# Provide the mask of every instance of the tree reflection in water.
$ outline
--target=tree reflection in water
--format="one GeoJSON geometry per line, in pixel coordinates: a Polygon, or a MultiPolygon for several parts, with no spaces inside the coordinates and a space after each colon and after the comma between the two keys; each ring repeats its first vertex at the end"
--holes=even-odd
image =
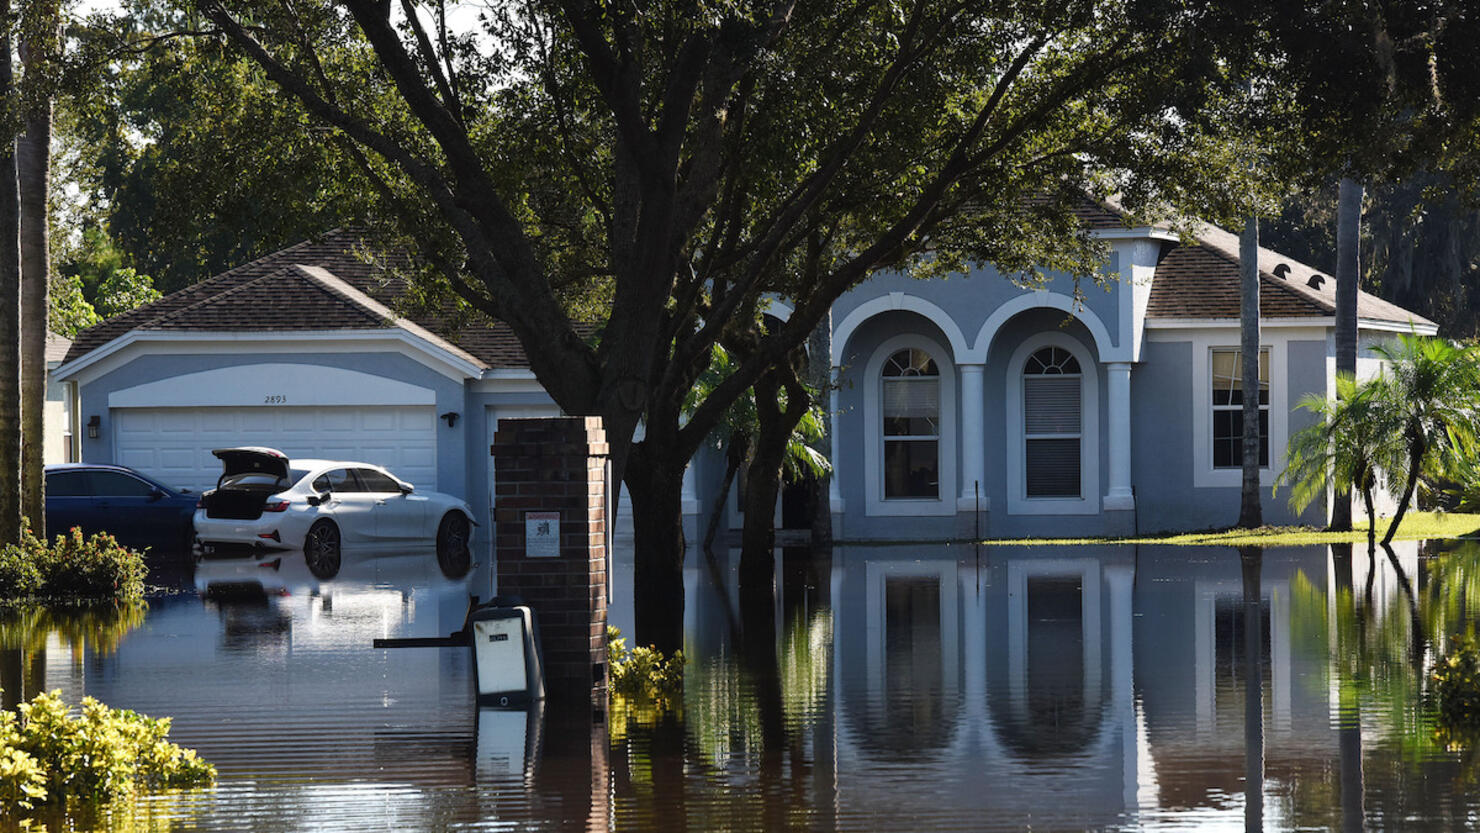
{"type": "Polygon", "coordinates": [[[4,690],[0,705],[9,709],[45,690],[48,685],[45,675],[46,652],[54,637],[57,641],[56,646],[68,651],[74,665],[80,665],[85,653],[106,656],[114,653],[125,636],[143,622],[148,608],[146,604],[140,602],[126,605],[68,606],[34,605],[0,611],[0,689],[4,690]]]}

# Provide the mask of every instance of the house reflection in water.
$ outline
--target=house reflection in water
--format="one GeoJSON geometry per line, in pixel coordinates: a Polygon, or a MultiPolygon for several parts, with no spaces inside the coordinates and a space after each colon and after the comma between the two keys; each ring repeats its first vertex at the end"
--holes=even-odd
{"type": "Polygon", "coordinates": [[[1070,827],[1113,826],[1166,813],[1233,822],[1243,810],[1248,731],[1262,739],[1266,825],[1339,823],[1340,806],[1295,798],[1294,780],[1334,789],[1342,671],[1332,658],[1339,584],[1364,589],[1371,569],[1370,615],[1377,620],[1401,601],[1398,571],[1417,575],[1416,545],[1410,545],[1393,566],[1380,554],[1370,567],[1364,552],[1354,559],[1355,579],[1341,577],[1325,547],[1271,550],[1262,557],[1257,604],[1246,604],[1239,553],[1229,548],[1114,547],[1049,550],[1039,547],[840,549],[833,558],[838,720],[836,805],[864,815],[879,829],[925,823],[964,824],[972,817],[1070,827]],[[1249,669],[1257,669],[1263,700],[1245,712],[1249,669]],[[901,789],[924,790],[924,797],[900,801],[901,789]],[[1260,627],[1249,630],[1246,611],[1257,611],[1260,627]]]}
{"type": "MultiPolygon", "coordinates": [[[[994,548],[960,561],[958,547],[935,551],[912,549],[851,551],[837,559],[835,606],[840,700],[839,768],[845,771],[877,761],[911,762],[936,771],[938,788],[953,785],[947,806],[1023,819],[1046,812],[1063,822],[1087,825],[1111,824],[1137,796],[1136,725],[1131,675],[1132,599],[1135,552],[1130,548],[1078,549],[1066,556],[1039,548],[994,548]],[[1072,794],[1073,802],[1045,800],[1072,794]]],[[[907,827],[921,807],[868,787],[853,794],[845,777],[840,784],[840,804],[907,827]]]]}

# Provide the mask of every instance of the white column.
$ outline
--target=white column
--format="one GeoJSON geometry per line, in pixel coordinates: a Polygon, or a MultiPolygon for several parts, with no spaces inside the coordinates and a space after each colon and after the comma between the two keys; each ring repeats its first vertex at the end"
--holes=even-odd
{"type": "Polygon", "coordinates": [[[1111,362],[1106,365],[1108,376],[1108,429],[1109,489],[1104,501],[1104,509],[1109,510],[1129,510],[1134,508],[1134,499],[1131,484],[1130,374],[1132,365],[1128,362],[1111,362]]]}
{"type": "Polygon", "coordinates": [[[1116,563],[1105,566],[1105,576],[1110,598],[1111,696],[1112,708],[1122,747],[1122,778],[1124,810],[1133,815],[1138,809],[1140,754],[1135,707],[1133,658],[1133,603],[1134,567],[1128,563],[1116,563]]]}
{"type": "MultiPolygon", "coordinates": [[[[829,495],[830,511],[835,514],[843,511],[844,505],[840,490],[840,476],[845,473],[841,471],[839,428],[838,419],[839,415],[838,396],[836,384],[829,390],[829,413],[830,461],[834,469],[829,480],[829,495]]],[[[833,376],[835,383],[840,368],[833,367],[833,376]]],[[[856,473],[846,472],[855,477],[856,473]]]]}
{"type": "Polygon", "coordinates": [[[957,511],[973,511],[977,505],[977,489],[980,488],[982,511],[987,509],[985,474],[984,381],[984,364],[963,364],[958,366],[961,376],[961,401],[962,405],[961,438],[962,481],[957,511]]]}
{"type": "Polygon", "coordinates": [[[681,496],[682,514],[687,515],[698,515],[700,510],[699,501],[697,495],[695,478],[692,463],[685,468],[681,488],[681,496]]]}

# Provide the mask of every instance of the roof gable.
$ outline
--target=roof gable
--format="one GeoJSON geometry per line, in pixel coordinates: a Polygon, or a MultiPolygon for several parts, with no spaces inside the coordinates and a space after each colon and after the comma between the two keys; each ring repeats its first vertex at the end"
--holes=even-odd
{"type": "Polygon", "coordinates": [[[405,289],[403,280],[361,255],[368,247],[364,235],[352,230],[336,230],[234,268],[108,320],[79,333],[65,357],[68,364],[133,331],[215,332],[338,331],[402,328],[484,368],[527,368],[529,363],[518,340],[506,323],[482,320],[455,328],[449,324],[458,319],[449,310],[444,313],[419,313],[401,317],[392,310],[405,289]]]}

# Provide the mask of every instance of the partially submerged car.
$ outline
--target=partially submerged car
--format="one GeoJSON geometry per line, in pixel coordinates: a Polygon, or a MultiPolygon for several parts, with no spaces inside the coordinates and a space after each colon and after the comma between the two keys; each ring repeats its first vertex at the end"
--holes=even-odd
{"type": "Polygon", "coordinates": [[[120,465],[70,463],[45,466],[45,525],[49,538],[77,527],[86,535],[102,532],[110,533],[124,546],[140,550],[151,548],[155,553],[188,558],[193,537],[191,523],[198,496],[185,490],[168,487],[133,469],[120,465]]]}
{"type": "Polygon", "coordinates": [[[224,467],[216,487],[202,494],[193,521],[202,559],[233,558],[266,560],[274,553],[302,549],[309,570],[318,578],[329,578],[338,573],[344,552],[370,554],[405,553],[408,549],[434,547],[442,573],[455,578],[466,574],[471,565],[472,510],[466,502],[447,494],[417,491],[382,467],[367,463],[310,459],[291,460],[275,448],[245,447],[213,450],[224,467]]]}

